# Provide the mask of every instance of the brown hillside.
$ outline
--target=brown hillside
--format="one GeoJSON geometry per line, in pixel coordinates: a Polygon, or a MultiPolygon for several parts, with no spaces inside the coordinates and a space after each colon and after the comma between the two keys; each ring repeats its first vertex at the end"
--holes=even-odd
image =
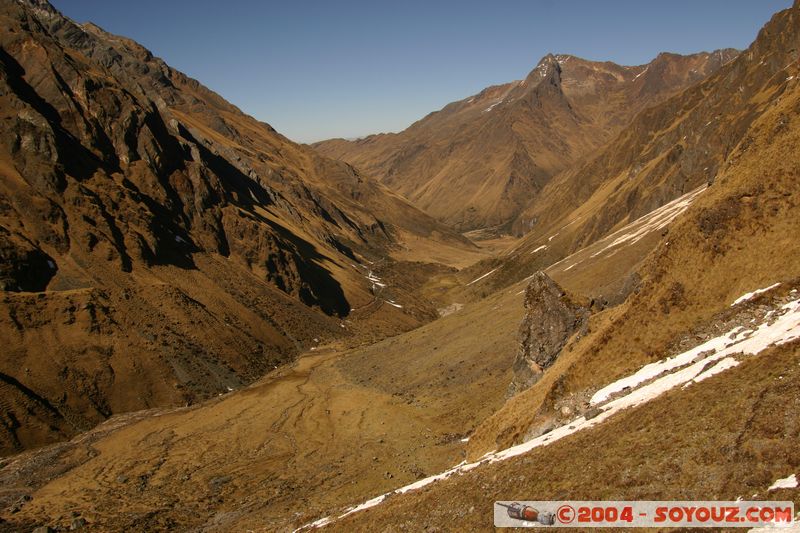
{"type": "Polygon", "coordinates": [[[735,56],[735,50],[690,55],[662,54],[647,65],[625,67],[609,62],[594,62],[567,55],[547,55],[524,80],[488,88],[476,95],[450,104],[420,120],[401,133],[374,135],[355,141],[333,140],[315,144],[314,148],[326,155],[346,161],[400,193],[431,215],[462,231],[491,226],[503,226],[516,219],[533,197],[538,197],[550,179],[608,141],[640,111],[701,80],[735,56]]]}
{"type": "MultiPolygon", "coordinates": [[[[517,240],[490,227],[469,234],[484,239],[479,249],[368,176],[349,165],[295,145],[155,59],[133,42],[64,19],[42,0],[0,1],[0,118],[6,126],[0,131],[0,297],[0,400],[5,456],[0,459],[0,530],[195,531],[383,531],[492,531],[493,500],[553,499],[618,500],[800,500],[800,489],[768,487],[800,471],[800,88],[800,2],[773,17],[750,48],[729,62],[709,56],[660,56],[647,67],[626,67],[551,56],[526,81],[487,89],[483,102],[458,102],[416,124],[441,120],[455,140],[470,113],[497,135],[499,151],[519,133],[501,122],[521,108],[547,110],[514,123],[522,129],[550,116],[566,129],[577,164],[556,171],[557,156],[548,181],[515,220],[528,234],[517,240]],[[641,101],[622,84],[643,91],[666,91],[633,116],[619,106],[641,101]],[[601,148],[572,134],[593,130],[606,135],[601,148]],[[716,72],[692,81],[693,60],[716,72]]],[[[407,144],[408,169],[449,160],[443,143],[436,161],[407,144]]],[[[386,151],[405,133],[360,141],[386,151]]],[[[545,168],[526,149],[517,169],[545,168]]],[[[468,228],[480,218],[455,220],[468,228]]]]}
{"type": "Polygon", "coordinates": [[[6,392],[0,410],[0,454],[84,431],[113,413],[190,401],[242,386],[322,340],[366,332],[369,336],[411,328],[435,316],[435,309],[387,280],[384,294],[378,298],[368,263],[417,243],[435,243],[443,249],[473,249],[471,244],[346,164],[326,159],[285,139],[269,126],[252,119],[192,79],[172,69],[132,40],[108,34],[93,25],[76,25],[43,1],[2,1],[0,7],[0,281],[4,290],[0,302],[0,379],[6,392]],[[369,327],[356,325],[362,317],[373,322],[369,327]],[[396,299],[403,307],[385,304],[396,299]]]}
{"type": "MultiPolygon", "coordinates": [[[[800,44],[800,23],[792,11],[767,23],[750,47],[707,79],[662,103],[644,111],[593,159],[562,172],[551,181],[515,222],[516,227],[531,231],[507,251],[504,258],[476,266],[474,272],[496,268],[495,274],[479,287],[484,291],[510,285],[540,269],[576,267],[571,276],[577,275],[585,258],[581,253],[566,264],[557,263],[574,252],[589,248],[635,221],[682,198],[695,198],[693,192],[715,181],[723,165],[737,147],[753,141],[747,134],[754,121],[769,110],[795,86],[800,44]]],[[[607,299],[614,288],[591,287],[591,279],[583,284],[582,292],[607,299]]],[[[652,234],[637,244],[646,254],[648,243],[655,244],[652,234]]],[[[628,245],[605,251],[604,256],[616,254],[628,245]]],[[[642,258],[642,254],[627,261],[632,265],[642,258]]],[[[654,223],[651,228],[662,232],[661,224],[654,223]]],[[[621,271],[617,274],[623,278],[629,272],[621,271]]]]}
{"type": "MultiPolygon", "coordinates": [[[[784,76],[793,79],[751,123],[742,142],[721,162],[715,183],[674,224],[642,266],[642,289],[620,307],[595,316],[587,336],[575,340],[532,389],[515,397],[477,429],[469,443],[469,457],[475,458],[490,450],[501,449],[540,433],[550,419],[557,425],[569,421],[558,408],[577,405],[603,385],[631,373],[646,364],[683,351],[738,324],[747,324],[779,302],[797,298],[800,287],[800,205],[797,194],[800,163],[795,148],[800,140],[800,89],[794,79],[798,71],[796,66],[784,76]],[[778,283],[779,287],[745,304],[731,305],[741,294],[778,283]]],[[[766,491],[773,481],[797,471],[798,424],[795,406],[800,399],[800,346],[796,340],[773,345],[752,359],[744,358],[738,367],[697,385],[676,389],[644,405],[627,410],[599,425],[512,459],[479,467],[404,496],[394,496],[376,507],[347,517],[325,529],[346,531],[401,530],[414,523],[441,530],[492,530],[492,501],[512,499],[705,499],[733,500],[739,498],[799,500],[797,490],[766,491]]],[[[797,20],[798,6],[777,15],[761,34],[758,46],[786,35],[771,31],[797,20]]]]}

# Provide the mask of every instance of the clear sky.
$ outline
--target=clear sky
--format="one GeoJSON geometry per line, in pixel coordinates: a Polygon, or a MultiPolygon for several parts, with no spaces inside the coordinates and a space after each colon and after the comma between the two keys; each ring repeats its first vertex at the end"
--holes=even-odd
{"type": "Polygon", "coordinates": [[[295,141],[310,142],[333,137],[357,137],[370,133],[401,130],[428,113],[489,86],[523,78],[546,53],[567,53],[594,60],[608,60],[627,65],[646,63],[662,51],[688,53],[727,47],[746,48],[773,13],[790,6],[792,0],[528,0],[464,1],[436,0],[292,0],[270,1],[244,0],[51,0],[59,10],[79,22],[92,21],[108,31],[134,38],[174,67],[201,81],[249,114],[268,123],[295,141]]]}

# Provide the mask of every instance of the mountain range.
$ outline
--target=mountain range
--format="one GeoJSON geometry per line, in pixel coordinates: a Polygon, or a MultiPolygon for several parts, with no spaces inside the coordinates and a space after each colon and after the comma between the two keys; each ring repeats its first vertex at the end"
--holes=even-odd
{"type": "Polygon", "coordinates": [[[0,0],[0,342],[0,531],[311,531],[493,531],[494,500],[763,500],[800,502],[796,479],[800,472],[800,187],[800,1],[773,16],[746,50],[659,56],[647,65],[629,67],[548,54],[524,80],[491,88],[432,113],[403,132],[300,146],[241,111],[129,39],[68,19],[44,0],[0,0]]]}
{"type": "Polygon", "coordinates": [[[558,174],[572,167],[616,136],[639,112],[700,81],[736,56],[736,50],[726,49],[687,56],[663,53],[646,65],[627,67],[608,62],[595,62],[568,55],[548,55],[522,80],[488,88],[473,96],[450,104],[418,121],[401,133],[373,135],[353,141],[338,139],[313,144],[319,152],[349,163],[406,197],[435,218],[461,231],[492,227],[521,234],[530,227],[520,216],[536,198],[548,198],[541,190],[558,174]]]}

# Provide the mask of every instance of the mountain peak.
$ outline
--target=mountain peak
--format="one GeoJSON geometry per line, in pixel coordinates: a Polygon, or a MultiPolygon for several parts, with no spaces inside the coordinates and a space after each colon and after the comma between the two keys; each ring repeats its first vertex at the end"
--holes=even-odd
{"type": "Polygon", "coordinates": [[[556,56],[552,53],[547,53],[546,55],[542,57],[537,65],[547,64],[551,64],[555,62],[557,62],[557,60],[556,56]]]}
{"type": "MultiPolygon", "coordinates": [[[[0,419],[7,420],[9,412],[31,413],[27,405],[47,406],[21,421],[21,431],[0,424],[0,454],[72,436],[77,427],[88,428],[121,409],[139,410],[158,404],[179,404],[215,395],[256,378],[315,343],[350,336],[352,302],[388,303],[379,313],[362,315],[383,328],[407,329],[435,315],[435,309],[402,311],[412,295],[384,280],[378,299],[374,281],[360,272],[363,257],[388,257],[400,234],[449,240],[470,250],[471,243],[344,163],[330,160],[288,140],[151,54],[133,40],[112,35],[91,24],[78,25],[42,0],[1,0],[0,5],[0,94],[4,122],[0,132],[0,281],[0,316],[29,315],[32,303],[47,309],[30,331],[40,327],[53,340],[63,324],[71,324],[69,338],[38,346],[11,332],[11,321],[0,319],[4,351],[37,361],[31,374],[14,374],[10,394],[7,374],[0,375],[0,419]],[[91,403],[86,401],[83,372],[58,374],[76,362],[113,377],[93,390],[91,403]],[[136,361],[136,382],[142,394],[128,394],[127,364],[116,361],[136,361]],[[88,321],[63,319],[66,308],[85,311],[88,321]]],[[[2,358],[2,372],[9,372],[8,358],[2,358]]]]}
{"type": "Polygon", "coordinates": [[[24,9],[32,10],[36,15],[43,15],[49,18],[52,17],[64,17],[48,0],[16,0],[16,3],[24,9]]]}
{"type": "Polygon", "coordinates": [[[530,72],[526,78],[526,85],[535,86],[543,80],[559,75],[561,72],[561,66],[556,56],[551,53],[549,53],[540,60],[535,68],[530,72]]]}
{"type": "Polygon", "coordinates": [[[20,4],[24,6],[39,8],[44,9],[51,11],[57,11],[48,0],[15,0],[20,4]]]}

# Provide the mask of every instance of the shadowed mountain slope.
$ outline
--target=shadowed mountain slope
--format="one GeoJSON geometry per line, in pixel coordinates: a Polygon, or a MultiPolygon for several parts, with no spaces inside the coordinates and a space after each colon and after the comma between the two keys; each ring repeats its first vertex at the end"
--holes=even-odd
{"type": "Polygon", "coordinates": [[[360,325],[344,324],[368,316],[375,331],[403,331],[435,316],[434,310],[399,290],[377,299],[367,260],[386,257],[409,237],[446,248],[470,249],[472,245],[376,182],[361,176],[351,167],[294,144],[126,38],[110,35],[92,24],[76,25],[44,1],[0,1],[0,262],[0,337],[4,344],[0,365],[4,389],[0,450],[5,452],[82,431],[115,412],[189,401],[241,386],[323,338],[358,335],[360,325]],[[382,305],[389,298],[406,298],[407,307],[382,305]]]}

